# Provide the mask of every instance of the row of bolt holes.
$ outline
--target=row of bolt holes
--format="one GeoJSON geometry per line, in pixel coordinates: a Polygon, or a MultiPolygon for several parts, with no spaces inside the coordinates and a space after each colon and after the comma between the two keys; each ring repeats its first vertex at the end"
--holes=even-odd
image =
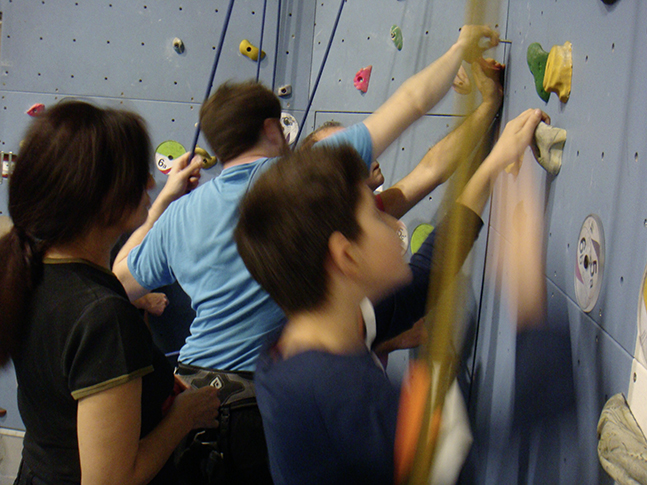
{"type": "MultiPolygon", "coordinates": [[[[44,5],[46,3],[45,0],[42,0],[41,3],[42,4],[44,5]]],[[[114,6],[111,3],[107,5],[111,8],[114,6]]],[[[79,6],[79,2],[75,2],[75,6],[79,6]]],[[[183,11],[183,7],[179,7],[179,11],[183,11]]],[[[215,9],[215,13],[219,13],[219,9],[215,9]]],[[[255,15],[255,11],[251,11],[252,15],[255,15]]],[[[143,8],[146,9],[147,9],[147,5],[144,5],[143,8]]],[[[292,15],[291,11],[288,15],[291,17],[292,15]]],[[[9,0],[9,3],[12,3],[12,0],[9,0]]]]}
{"type": "MultiPolygon", "coordinates": [[[[106,40],[106,44],[111,44],[110,40],[106,40]]],[[[42,41],[44,40],[42,36],[38,38],[40,39],[38,40],[42,41]]],[[[251,15],[255,15],[255,11],[251,11],[251,15]]],[[[288,13],[288,17],[292,17],[292,13],[288,13]]],[[[72,38],[72,42],[76,42],[76,38],[72,38]]],[[[141,42],[141,46],[145,46],[145,42],[141,42]]],[[[212,50],[216,50],[216,46],[212,46],[212,50]]],[[[220,11],[217,9],[215,9],[215,13],[217,13],[220,11]]],[[[184,9],[181,7],[179,7],[179,10],[181,11],[184,9]]],[[[9,39],[12,37],[9,35],[7,35],[7,38],[9,39]]],[[[144,9],[148,9],[146,5],[144,5],[144,9]]],[[[289,55],[289,51],[286,51],[286,55],[289,55]]],[[[292,35],[293,40],[295,37],[295,35],[292,35]]],[[[109,7],[112,7],[112,4],[109,4],[109,7]]],[[[43,2],[42,0],[42,4],[45,4],[44,0],[43,2]]],[[[78,2],[74,4],[78,6],[78,2]]],[[[11,4],[11,0],[10,0],[10,2],[11,4]]],[[[428,32],[425,33],[428,34],[428,32]]]]}
{"type": "MultiPolygon", "coordinates": [[[[425,31],[425,35],[428,35],[429,33],[429,31],[425,31]]],[[[367,36],[367,40],[371,40],[371,37],[369,36],[367,36]]],[[[341,39],[341,43],[344,43],[345,41],[345,39],[341,39]]],[[[318,45],[322,44],[321,43],[321,41],[318,41],[318,45]]],[[[293,37],[294,39],[294,36],[293,37]]]]}
{"type": "MultiPolygon", "coordinates": [[[[73,79],[75,78],[74,74],[72,74],[71,73],[70,78],[73,79]]],[[[139,79],[138,81],[139,83],[143,83],[143,79],[139,79]]],[[[108,81],[108,77],[106,76],[104,76],[104,80],[107,81],[108,81]]],[[[178,85],[178,82],[176,81],[173,82],[174,85],[178,85]]],[[[6,69],[5,74],[8,75],[9,73],[8,69],[7,71],[6,69]]],[[[36,74],[40,77],[42,75],[40,72],[36,74]]],[[[58,92],[58,88],[57,89],[56,87],[55,92],[58,92]]],[[[191,97],[191,101],[195,100],[193,99],[195,98],[191,97]]],[[[125,95],[124,94],[122,91],[121,96],[125,95]]]]}
{"type": "MultiPolygon", "coordinates": [[[[634,160],[637,164],[639,158],[639,154],[640,153],[636,152],[634,154],[634,160]]],[[[604,161],[605,157],[605,152],[601,152],[601,161],[604,161]]],[[[577,150],[576,155],[578,157],[580,156],[580,152],[581,151],[577,150]]]]}
{"type": "MultiPolygon", "coordinates": [[[[41,0],[41,4],[45,5],[45,0],[41,0]]],[[[111,8],[113,7],[113,4],[111,3],[107,5],[111,8]]],[[[183,7],[179,6],[179,11],[183,11],[183,7]]],[[[79,6],[79,2],[75,2],[75,6],[79,6]]],[[[215,9],[215,13],[217,13],[220,11],[217,9],[215,9]]],[[[146,9],[147,9],[147,5],[144,5],[143,8],[146,9]]],[[[252,11],[252,15],[254,15],[256,11],[252,11]]],[[[13,0],[9,0],[9,3],[12,3],[13,0]]]]}

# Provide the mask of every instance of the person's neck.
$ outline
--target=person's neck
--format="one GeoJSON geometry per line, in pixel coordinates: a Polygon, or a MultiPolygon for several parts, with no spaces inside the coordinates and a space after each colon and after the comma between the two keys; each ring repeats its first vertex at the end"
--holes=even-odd
{"type": "Polygon", "coordinates": [[[285,359],[309,350],[318,350],[340,355],[356,353],[365,348],[360,325],[359,298],[336,298],[316,310],[296,314],[289,317],[278,342],[278,348],[281,356],[285,359]]]}
{"type": "Polygon", "coordinates": [[[254,147],[238,156],[223,163],[223,170],[233,167],[253,162],[261,158],[269,158],[279,156],[275,149],[273,149],[265,144],[261,144],[255,147],[254,147]]]}
{"type": "Polygon", "coordinates": [[[44,256],[51,259],[83,259],[95,264],[106,269],[110,269],[110,251],[119,236],[106,229],[92,229],[85,235],[69,243],[53,246],[47,250],[44,256]]]}

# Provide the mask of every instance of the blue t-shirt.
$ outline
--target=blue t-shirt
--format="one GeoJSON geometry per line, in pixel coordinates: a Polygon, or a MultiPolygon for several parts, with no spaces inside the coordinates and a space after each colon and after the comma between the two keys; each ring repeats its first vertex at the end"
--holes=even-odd
{"type": "Polygon", "coordinates": [[[275,485],[360,484],[394,484],[394,447],[400,390],[390,382],[367,351],[352,355],[336,355],[319,351],[307,351],[281,361],[271,350],[261,354],[257,367],[255,379],[258,403],[261,412],[270,459],[270,468],[275,485]]]}
{"type": "MultiPolygon", "coordinates": [[[[173,283],[176,279],[191,299],[196,316],[191,325],[190,334],[180,352],[179,359],[183,363],[216,369],[253,371],[260,350],[268,335],[273,334],[285,321],[284,314],[268,295],[250,275],[238,253],[233,235],[238,219],[239,202],[256,178],[277,159],[262,158],[253,162],[225,169],[220,175],[172,203],[153,226],[140,245],[131,250],[128,257],[128,267],[135,280],[146,289],[152,290],[173,283]]],[[[368,128],[361,122],[335,134],[321,143],[347,143],[354,147],[369,167],[372,159],[372,141],[368,128]]]]}

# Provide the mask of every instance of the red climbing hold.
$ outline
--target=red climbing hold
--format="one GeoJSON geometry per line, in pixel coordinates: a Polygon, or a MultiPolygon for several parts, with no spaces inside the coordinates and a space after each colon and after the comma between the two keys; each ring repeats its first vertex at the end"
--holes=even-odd
{"type": "Polygon", "coordinates": [[[372,69],[372,65],[367,67],[359,70],[356,74],[354,80],[354,86],[363,93],[367,92],[372,69]]]}
{"type": "Polygon", "coordinates": [[[36,116],[43,112],[45,109],[45,105],[41,103],[36,103],[28,109],[26,113],[30,116],[36,116]]]}

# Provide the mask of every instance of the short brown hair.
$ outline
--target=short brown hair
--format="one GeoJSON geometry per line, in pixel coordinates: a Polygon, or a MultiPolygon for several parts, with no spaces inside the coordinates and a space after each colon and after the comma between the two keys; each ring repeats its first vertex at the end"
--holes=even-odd
{"type": "Polygon", "coordinates": [[[268,119],[280,119],[281,113],[281,103],[273,92],[258,82],[252,81],[238,83],[228,82],[221,85],[216,91],[202,106],[200,112],[200,124],[205,137],[218,159],[223,163],[233,159],[253,147],[259,140],[264,121],[268,119]]]}
{"type": "Polygon", "coordinates": [[[328,279],[325,269],[330,235],[338,231],[350,240],[355,240],[362,234],[357,219],[357,210],[361,196],[361,190],[367,171],[365,163],[354,149],[348,145],[316,147],[310,150],[296,151],[279,160],[260,177],[243,200],[240,207],[240,217],[235,233],[239,253],[251,274],[288,315],[316,308],[326,302],[328,279]]]}

